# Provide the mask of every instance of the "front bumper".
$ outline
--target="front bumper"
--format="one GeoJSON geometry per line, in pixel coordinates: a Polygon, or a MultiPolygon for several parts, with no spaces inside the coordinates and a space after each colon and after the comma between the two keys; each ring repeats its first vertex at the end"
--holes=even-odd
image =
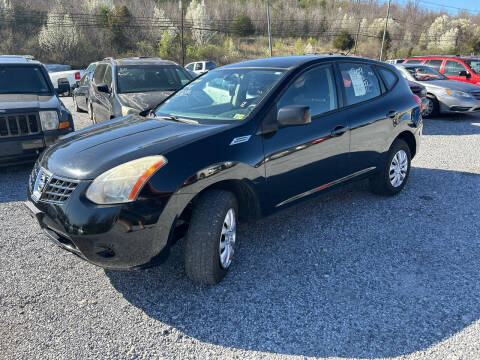
{"type": "Polygon", "coordinates": [[[59,204],[40,201],[36,202],[32,199],[30,189],[27,193],[26,207],[52,242],[90,262],[102,267],[112,269],[130,269],[146,267],[162,261],[167,258],[173,238],[176,223],[182,207],[187,204],[190,198],[188,195],[164,195],[151,199],[145,199],[126,204],[116,205],[97,205],[89,201],[84,195],[90,181],[81,182],[65,203],[59,204]]]}
{"type": "Polygon", "coordinates": [[[475,112],[480,111],[480,100],[472,98],[457,97],[447,96],[443,96],[438,98],[440,105],[440,113],[462,113],[475,112]]]}
{"type": "Polygon", "coordinates": [[[40,153],[47,147],[54,143],[59,137],[73,131],[73,129],[67,129],[63,130],[48,131],[35,135],[31,135],[16,137],[0,138],[0,166],[4,166],[17,165],[25,163],[31,163],[35,161],[40,153]]]}

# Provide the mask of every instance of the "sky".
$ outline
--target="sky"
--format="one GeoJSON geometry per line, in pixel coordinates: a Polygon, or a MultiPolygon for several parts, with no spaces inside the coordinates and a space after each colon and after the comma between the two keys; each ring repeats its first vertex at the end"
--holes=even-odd
{"type": "MultiPolygon", "coordinates": [[[[453,15],[457,14],[460,8],[467,9],[470,13],[474,15],[480,13],[480,0],[416,0],[422,8],[440,11],[445,11],[453,15]]],[[[400,4],[406,4],[409,0],[392,0],[392,3],[400,4]]],[[[388,0],[380,0],[380,2],[388,3],[388,0]]]]}

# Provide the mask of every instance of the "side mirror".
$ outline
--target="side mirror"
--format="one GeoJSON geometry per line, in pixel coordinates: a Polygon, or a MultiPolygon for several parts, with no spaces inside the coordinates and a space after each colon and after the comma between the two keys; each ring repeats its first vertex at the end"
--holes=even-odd
{"type": "Polygon", "coordinates": [[[289,105],[279,109],[277,115],[277,122],[281,127],[290,126],[305,125],[311,122],[311,114],[309,106],[299,105],[289,105]]]}
{"type": "Polygon", "coordinates": [[[458,74],[458,76],[464,76],[468,78],[469,76],[470,78],[470,73],[464,70],[462,72],[461,70],[458,74]]]}
{"type": "Polygon", "coordinates": [[[109,93],[110,91],[108,85],[105,83],[101,83],[97,85],[96,86],[97,91],[105,93],[109,93]]]}
{"type": "Polygon", "coordinates": [[[66,93],[70,91],[70,85],[69,83],[61,82],[59,84],[58,82],[57,88],[55,90],[58,95],[66,93]]]}

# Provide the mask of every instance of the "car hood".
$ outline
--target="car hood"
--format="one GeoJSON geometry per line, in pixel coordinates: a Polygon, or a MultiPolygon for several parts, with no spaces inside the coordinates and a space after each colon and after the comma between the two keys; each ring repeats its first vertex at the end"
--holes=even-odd
{"type": "Polygon", "coordinates": [[[149,109],[157,105],[174,92],[175,91],[155,91],[153,92],[129,93],[117,94],[120,100],[122,105],[136,109],[142,111],[149,109]]]}
{"type": "Polygon", "coordinates": [[[58,108],[58,98],[54,95],[49,95],[41,96],[33,94],[0,94],[0,110],[12,110],[21,109],[58,108]]]}
{"type": "Polygon", "coordinates": [[[74,132],[64,137],[45,151],[39,161],[41,166],[58,176],[81,180],[93,179],[105,171],[123,163],[146,156],[165,154],[169,150],[180,145],[185,145],[196,139],[207,135],[227,125],[208,125],[190,124],[131,115],[129,116],[115,119],[74,132]]]}
{"type": "Polygon", "coordinates": [[[439,89],[448,89],[461,91],[465,92],[480,91],[480,87],[476,85],[464,82],[452,80],[434,80],[430,81],[417,81],[428,89],[436,88],[439,89]]]}

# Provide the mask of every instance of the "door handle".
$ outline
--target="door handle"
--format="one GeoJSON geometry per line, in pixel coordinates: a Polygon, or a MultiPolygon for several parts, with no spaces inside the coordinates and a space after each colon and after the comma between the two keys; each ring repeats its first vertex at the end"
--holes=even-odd
{"type": "Polygon", "coordinates": [[[337,137],[343,135],[347,130],[348,129],[343,126],[337,126],[333,131],[332,129],[331,136],[333,137],[337,137]]]}
{"type": "Polygon", "coordinates": [[[397,116],[398,114],[398,112],[394,110],[390,110],[392,111],[387,112],[386,116],[390,118],[393,118],[397,116]]]}

